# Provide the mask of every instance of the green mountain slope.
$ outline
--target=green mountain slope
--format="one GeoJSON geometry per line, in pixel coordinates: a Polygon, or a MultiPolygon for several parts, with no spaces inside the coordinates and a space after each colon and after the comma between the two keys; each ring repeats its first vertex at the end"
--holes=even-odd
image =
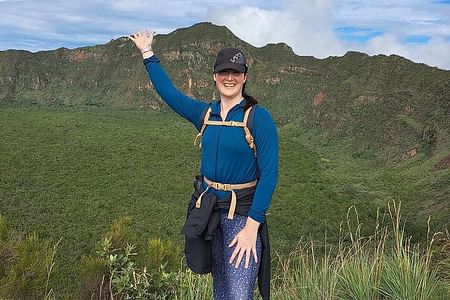
{"type": "MultiPolygon", "coordinates": [[[[333,137],[352,137],[366,140],[366,147],[394,144],[399,152],[416,144],[413,137],[419,136],[427,125],[436,131],[437,139],[448,136],[450,105],[450,72],[414,63],[394,55],[388,57],[381,55],[372,57],[351,51],[342,57],[331,57],[323,60],[295,55],[290,47],[285,44],[270,45],[260,48],[256,48],[239,39],[227,28],[206,23],[200,23],[189,28],[179,29],[169,34],[156,36],[155,49],[177,86],[187,93],[198,98],[210,100],[216,97],[211,76],[211,67],[218,50],[225,46],[235,46],[243,49],[249,58],[251,68],[249,90],[272,111],[280,125],[293,121],[327,129],[333,137]],[[284,113],[289,107],[289,114],[284,113]]],[[[105,45],[68,50],[63,48],[52,51],[33,53],[21,51],[0,51],[0,103],[34,105],[49,105],[59,107],[98,106],[120,108],[160,108],[164,106],[149,84],[138,53],[131,41],[125,38],[119,38],[105,45]]]]}

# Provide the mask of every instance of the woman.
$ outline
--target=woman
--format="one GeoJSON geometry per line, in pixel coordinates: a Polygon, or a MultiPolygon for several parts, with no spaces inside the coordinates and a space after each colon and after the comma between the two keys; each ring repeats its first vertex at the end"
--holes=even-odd
{"type": "MultiPolygon", "coordinates": [[[[269,274],[268,237],[265,217],[277,182],[278,160],[278,144],[276,128],[270,114],[263,108],[256,105],[257,101],[245,93],[245,85],[248,78],[248,68],[244,54],[239,49],[229,48],[222,49],[217,56],[214,66],[213,79],[221,99],[211,104],[190,98],[175,88],[161,66],[152,49],[154,32],[143,31],[129,36],[142,53],[145,66],[155,89],[164,101],[177,113],[191,122],[200,132],[202,156],[201,163],[201,171],[189,210],[191,214],[200,214],[209,208],[206,218],[207,222],[202,228],[211,229],[211,268],[213,279],[214,299],[253,299],[253,290],[259,272],[260,292],[264,299],[269,299],[269,274]],[[208,216],[215,213],[217,217],[216,223],[211,227],[212,218],[208,216]],[[262,254],[263,263],[260,259],[262,254]]],[[[199,251],[193,251],[185,250],[189,266],[194,270],[195,259],[189,255],[202,253],[201,259],[209,255],[199,251]]],[[[189,216],[183,231],[188,237],[189,225],[189,216]]],[[[202,232],[202,236],[207,240],[206,233],[202,232]]],[[[205,272],[210,270],[207,262],[205,272]]],[[[193,228],[198,229],[197,223],[193,228]]]]}

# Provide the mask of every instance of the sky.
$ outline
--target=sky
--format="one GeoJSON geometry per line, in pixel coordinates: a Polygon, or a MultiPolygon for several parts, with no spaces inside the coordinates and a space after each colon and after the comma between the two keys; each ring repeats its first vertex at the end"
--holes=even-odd
{"type": "Polygon", "coordinates": [[[56,49],[61,47],[72,48],[106,43],[113,39],[147,28],[158,33],[168,33],[178,28],[188,27],[200,22],[208,21],[218,25],[225,25],[239,38],[257,47],[261,47],[269,43],[284,42],[291,46],[297,55],[305,55],[323,58],[330,56],[342,56],[348,51],[360,51],[370,55],[383,54],[387,55],[396,54],[414,61],[443,69],[450,70],[450,0],[285,0],[271,1],[252,0],[248,1],[226,0],[175,0],[171,1],[137,0],[80,0],[72,1],[50,0],[0,0],[0,50],[15,49],[28,50],[33,52],[56,49]]]}

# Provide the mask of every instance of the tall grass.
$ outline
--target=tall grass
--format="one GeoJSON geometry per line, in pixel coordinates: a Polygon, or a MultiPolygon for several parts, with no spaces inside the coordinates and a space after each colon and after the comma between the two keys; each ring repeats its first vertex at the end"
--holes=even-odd
{"type": "Polygon", "coordinates": [[[330,252],[326,253],[321,257],[318,257],[315,252],[315,245],[313,242],[305,243],[300,242],[296,250],[290,253],[287,258],[278,257],[279,266],[278,275],[274,281],[275,287],[271,287],[275,299],[330,299],[336,292],[337,275],[335,266],[332,266],[338,261],[333,261],[330,252]]]}
{"type": "Polygon", "coordinates": [[[198,275],[191,272],[190,270],[180,269],[177,275],[178,288],[177,293],[175,300],[211,299],[213,294],[212,289],[212,278],[210,274],[206,275],[198,275]]]}
{"type": "MultiPolygon", "coordinates": [[[[438,276],[438,266],[432,266],[434,243],[438,234],[432,235],[426,245],[412,244],[411,237],[405,236],[404,226],[401,222],[400,205],[395,203],[388,206],[387,214],[390,219],[390,225],[384,225],[378,214],[376,227],[374,233],[370,236],[361,236],[361,229],[362,225],[359,221],[357,211],[353,207],[348,210],[347,231],[341,230],[341,236],[339,244],[334,250],[331,245],[319,259],[315,252],[317,248],[313,242],[305,243],[300,243],[296,250],[285,258],[279,258],[279,276],[274,280],[273,291],[274,299],[356,299],[372,300],[385,299],[424,300],[433,299],[450,299],[450,294],[448,290],[448,283],[438,276]],[[356,226],[351,225],[350,210],[355,212],[356,226]]],[[[450,270],[447,264],[440,264],[442,273],[447,275],[450,270]]]]}
{"type": "Polygon", "coordinates": [[[380,292],[386,299],[431,299],[436,291],[439,284],[436,273],[436,269],[432,268],[431,264],[432,252],[432,248],[435,238],[435,234],[431,239],[426,246],[426,249],[421,250],[418,244],[414,245],[411,244],[411,237],[405,237],[404,232],[400,227],[400,208],[395,210],[396,214],[392,220],[393,221],[394,247],[385,258],[382,263],[382,273],[380,287],[380,292]]]}

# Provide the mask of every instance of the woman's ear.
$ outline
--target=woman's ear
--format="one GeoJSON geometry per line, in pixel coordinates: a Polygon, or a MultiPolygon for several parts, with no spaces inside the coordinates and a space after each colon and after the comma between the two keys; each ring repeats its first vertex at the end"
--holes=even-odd
{"type": "Polygon", "coordinates": [[[247,77],[248,73],[246,73],[245,72],[244,77],[243,83],[245,83],[247,81],[247,77]]]}
{"type": "Polygon", "coordinates": [[[216,73],[213,73],[213,80],[216,81],[216,73]]]}

